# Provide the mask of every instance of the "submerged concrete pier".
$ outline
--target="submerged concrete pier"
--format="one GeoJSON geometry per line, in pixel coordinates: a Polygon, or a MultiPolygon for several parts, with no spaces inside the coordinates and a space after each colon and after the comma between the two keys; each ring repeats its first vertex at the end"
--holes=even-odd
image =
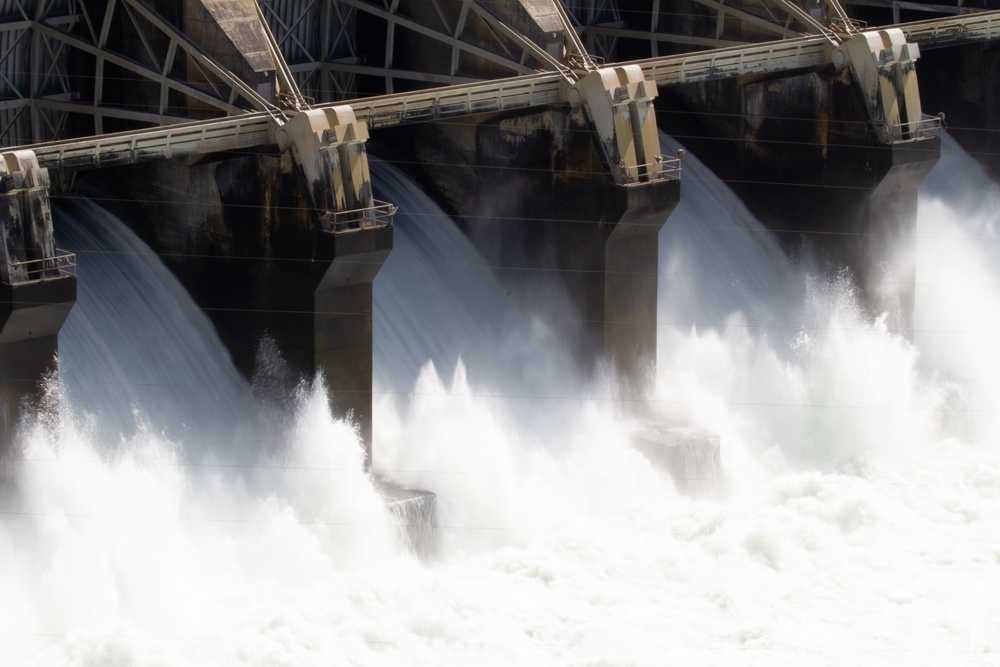
{"type": "MultiPolygon", "coordinates": [[[[922,49],[991,44],[1000,38],[999,13],[939,12],[932,22],[887,26],[865,25],[856,18],[869,3],[687,0],[676,7],[623,0],[438,0],[282,2],[278,0],[69,0],[59,3],[22,0],[0,26],[11,45],[0,57],[0,119],[7,146],[30,146],[38,167],[16,167],[9,174],[51,172],[80,191],[114,191],[132,226],[167,262],[215,324],[239,367],[250,376],[261,339],[267,336],[296,372],[324,375],[336,413],[353,415],[371,461],[372,282],[392,248],[393,203],[373,200],[367,156],[368,141],[390,144],[449,211],[513,290],[531,291],[550,280],[569,296],[576,314],[565,323],[564,337],[585,369],[607,359],[640,395],[648,382],[656,355],[657,234],[682,194],[678,157],[660,155],[658,130],[674,133],[738,191],[794,254],[809,251],[853,270],[877,308],[881,284],[892,283],[903,329],[912,295],[911,251],[916,190],[939,154],[938,123],[924,114],[945,76],[922,73],[922,49]]],[[[18,213],[6,216],[5,329],[0,344],[0,367],[9,406],[31,392],[52,362],[59,327],[72,302],[72,278],[19,282],[24,262],[59,261],[55,250],[32,251],[18,213]]],[[[4,201],[41,201],[48,185],[32,176],[28,188],[4,201]]],[[[45,215],[34,208],[29,218],[45,227],[45,215]]]]}

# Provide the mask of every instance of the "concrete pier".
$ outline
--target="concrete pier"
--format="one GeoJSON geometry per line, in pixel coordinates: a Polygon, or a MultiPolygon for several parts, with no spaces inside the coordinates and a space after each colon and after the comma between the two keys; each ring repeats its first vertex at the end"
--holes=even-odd
{"type": "Polygon", "coordinates": [[[44,377],[55,370],[59,330],[76,301],[76,281],[73,256],[56,250],[53,239],[53,226],[49,201],[49,176],[47,170],[40,168],[32,151],[15,151],[0,155],[0,236],[3,242],[0,248],[0,486],[10,466],[10,459],[16,457],[14,439],[23,407],[39,397],[44,377]]]}

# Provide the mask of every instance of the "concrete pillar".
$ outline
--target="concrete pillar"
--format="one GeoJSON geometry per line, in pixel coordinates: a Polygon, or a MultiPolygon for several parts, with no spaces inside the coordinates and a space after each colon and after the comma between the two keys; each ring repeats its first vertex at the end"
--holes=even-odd
{"type": "Polygon", "coordinates": [[[829,176],[824,183],[824,191],[801,189],[786,201],[787,209],[811,226],[803,240],[784,238],[804,245],[808,253],[823,260],[828,268],[850,267],[873,313],[887,313],[889,327],[908,336],[912,332],[912,317],[915,297],[917,209],[919,187],[940,156],[940,138],[932,136],[885,146],[847,147],[831,152],[829,176]],[[811,192],[813,196],[806,202],[801,197],[811,192]]]}
{"type": "Polygon", "coordinates": [[[76,299],[76,281],[71,272],[73,261],[71,256],[61,255],[54,249],[52,220],[48,194],[48,172],[39,167],[32,151],[17,151],[0,155],[0,232],[3,242],[0,252],[0,487],[9,471],[10,458],[16,454],[11,447],[24,403],[39,395],[42,380],[54,369],[58,333],[76,299]]]}
{"type": "Polygon", "coordinates": [[[76,277],[68,276],[63,278],[12,285],[0,281],[0,458],[7,458],[25,399],[31,401],[39,396],[43,379],[54,370],[58,345],[58,333],[76,300],[76,277]]]}
{"type": "Polygon", "coordinates": [[[620,207],[621,215],[605,242],[605,259],[601,271],[604,278],[603,351],[605,356],[613,361],[623,378],[638,390],[650,388],[655,377],[659,264],[658,251],[658,234],[680,197],[680,184],[676,179],[616,190],[616,195],[626,199],[620,207]]]}
{"type": "Polygon", "coordinates": [[[370,467],[372,460],[373,345],[372,341],[373,281],[392,248],[392,226],[384,226],[333,236],[334,258],[315,291],[313,361],[311,366],[322,372],[330,392],[331,405],[335,413],[341,415],[352,414],[357,421],[360,435],[366,447],[365,468],[370,467]]]}

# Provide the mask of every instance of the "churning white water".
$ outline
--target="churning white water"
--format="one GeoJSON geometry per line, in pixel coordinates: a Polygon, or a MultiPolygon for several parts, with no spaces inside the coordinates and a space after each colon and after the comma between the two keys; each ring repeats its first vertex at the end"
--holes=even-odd
{"type": "MultiPolygon", "coordinates": [[[[399,546],[396,527],[364,475],[354,430],[329,416],[322,386],[306,385],[278,427],[237,378],[192,303],[163,275],[141,284],[140,267],[159,265],[124,232],[80,257],[81,299],[64,331],[62,385],[53,385],[47,405],[24,425],[18,487],[0,506],[0,665],[444,665],[995,664],[1000,646],[1000,449],[997,438],[995,354],[998,275],[995,192],[950,144],[921,197],[917,343],[907,342],[860,306],[849,276],[822,280],[790,268],[758,224],[707,171],[688,159],[683,202],[662,231],[659,375],[651,410],[660,419],[721,434],[725,484],[719,495],[695,499],[676,492],[673,480],[629,446],[630,421],[611,388],[575,376],[544,316],[508,309],[503,291],[443,215],[386,164],[376,166],[380,189],[402,206],[394,254],[376,281],[375,469],[439,495],[440,544],[433,555],[421,561],[399,546]],[[99,313],[142,304],[105,283],[134,283],[153,306],[129,321],[99,313]],[[116,278],[98,258],[110,252],[129,268],[116,278]],[[139,364],[176,352],[191,358],[149,369],[139,364]],[[133,348],[126,331],[142,325],[142,341],[133,348]]],[[[61,212],[57,224],[84,227],[111,224],[85,203],[61,212]]]]}

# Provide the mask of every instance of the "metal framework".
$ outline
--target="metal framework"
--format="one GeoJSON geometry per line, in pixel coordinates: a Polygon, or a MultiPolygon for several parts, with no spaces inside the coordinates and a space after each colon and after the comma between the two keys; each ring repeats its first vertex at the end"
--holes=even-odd
{"type": "Polygon", "coordinates": [[[624,29],[627,24],[623,19],[616,0],[564,0],[565,7],[574,29],[581,37],[587,51],[604,61],[613,60],[618,41],[618,36],[615,31],[624,29]]]}
{"type": "Polygon", "coordinates": [[[845,0],[844,4],[848,6],[881,8],[891,10],[893,23],[900,23],[902,11],[930,13],[948,15],[961,15],[975,13],[983,9],[967,6],[965,0],[957,0],[953,5],[894,0],[845,0]]]}
{"type": "Polygon", "coordinates": [[[790,0],[689,0],[684,6],[701,19],[697,22],[703,29],[697,34],[682,34],[670,28],[673,22],[664,19],[669,13],[678,11],[678,3],[666,0],[652,0],[649,13],[642,15],[647,25],[641,25],[635,20],[624,21],[613,0],[564,0],[579,31],[588,45],[594,45],[602,56],[610,56],[619,40],[636,40],[647,44],[651,57],[695,49],[716,49],[737,46],[750,42],[794,39],[807,35],[823,36],[832,43],[839,42],[838,35],[857,32],[857,27],[838,0],[826,0],[822,15],[814,15],[790,0]]]}
{"type": "Polygon", "coordinates": [[[562,65],[536,44],[519,33],[475,0],[421,0],[417,3],[400,0],[258,0],[279,48],[304,95],[319,102],[332,102],[358,97],[358,76],[380,81],[385,94],[407,88],[468,83],[486,78],[501,78],[557,69],[562,65]],[[412,55],[413,49],[403,49],[414,40],[430,45],[430,50],[447,55],[446,64],[436,68],[406,66],[403,55],[412,55]],[[384,47],[377,49],[358,44],[355,28],[359,20],[378,21],[385,25],[384,47]],[[490,75],[472,66],[472,62],[490,64],[490,75]]]}
{"type": "Polygon", "coordinates": [[[62,135],[67,122],[67,113],[64,106],[73,100],[74,94],[67,75],[65,58],[66,44],[57,39],[52,39],[33,30],[35,25],[45,25],[49,30],[67,33],[72,32],[80,17],[70,11],[65,2],[41,2],[31,8],[16,0],[4,8],[9,19],[0,24],[0,128],[0,137],[30,137],[35,141],[62,135]]]}
{"type": "Polygon", "coordinates": [[[28,137],[40,141],[81,133],[101,134],[109,130],[108,119],[122,121],[128,126],[162,125],[202,117],[242,114],[249,110],[277,111],[277,107],[199,47],[176,26],[164,19],[144,0],[108,0],[103,4],[93,0],[12,0],[6,3],[6,18],[0,20],[0,135],[9,145],[11,137],[28,137]],[[129,88],[142,90],[147,101],[140,105],[119,100],[123,79],[129,88]],[[73,64],[81,60],[94,63],[84,71],[73,64]]]}

